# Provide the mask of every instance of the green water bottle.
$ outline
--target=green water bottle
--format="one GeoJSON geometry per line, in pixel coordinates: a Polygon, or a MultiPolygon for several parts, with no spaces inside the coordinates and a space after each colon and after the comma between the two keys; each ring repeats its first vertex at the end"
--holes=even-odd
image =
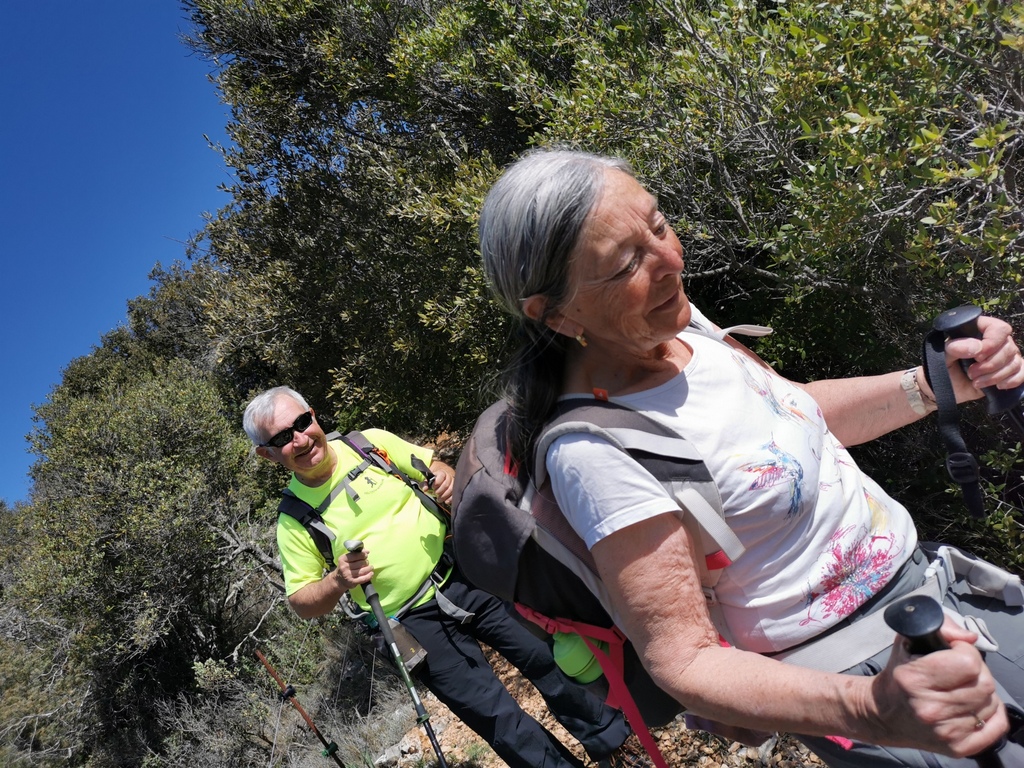
{"type": "MultiPolygon", "coordinates": [[[[563,672],[582,684],[588,684],[600,678],[603,674],[599,662],[583,640],[578,634],[557,632],[553,634],[554,644],[553,653],[556,663],[563,672]]],[[[601,641],[594,641],[595,645],[605,651],[609,648],[607,644],[601,641]]]]}

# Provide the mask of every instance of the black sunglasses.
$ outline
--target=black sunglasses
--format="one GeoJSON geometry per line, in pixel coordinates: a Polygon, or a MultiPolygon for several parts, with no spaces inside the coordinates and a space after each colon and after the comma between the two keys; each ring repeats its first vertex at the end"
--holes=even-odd
{"type": "Polygon", "coordinates": [[[298,416],[290,427],[284,429],[274,435],[264,443],[258,444],[262,447],[268,447],[281,448],[290,443],[293,439],[295,432],[303,432],[311,426],[313,419],[312,411],[308,411],[298,416]]]}

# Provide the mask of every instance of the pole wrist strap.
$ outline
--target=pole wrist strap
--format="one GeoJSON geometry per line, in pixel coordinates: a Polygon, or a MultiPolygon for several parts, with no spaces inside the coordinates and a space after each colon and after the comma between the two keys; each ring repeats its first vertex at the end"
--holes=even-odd
{"type": "Polygon", "coordinates": [[[923,354],[925,375],[934,394],[937,407],[937,427],[947,451],[946,467],[952,479],[961,486],[966,506],[973,517],[981,520],[986,516],[980,482],[979,464],[973,454],[969,452],[961,434],[959,424],[959,412],[954,391],[945,360],[945,336],[941,331],[933,330],[925,338],[923,354]]]}

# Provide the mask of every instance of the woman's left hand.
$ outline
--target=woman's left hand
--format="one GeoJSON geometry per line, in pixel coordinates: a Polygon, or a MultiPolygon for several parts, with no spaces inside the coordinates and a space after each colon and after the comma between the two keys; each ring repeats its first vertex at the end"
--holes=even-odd
{"type": "Polygon", "coordinates": [[[980,399],[983,395],[982,388],[992,386],[1002,390],[1013,389],[1024,383],[1024,360],[1018,347],[1013,339],[1011,326],[1000,319],[982,315],[977,320],[978,329],[982,332],[983,339],[965,338],[951,339],[946,342],[945,348],[947,364],[958,402],[980,399]],[[973,359],[966,376],[959,361],[973,359]]]}
{"type": "Polygon", "coordinates": [[[921,656],[911,656],[904,642],[895,643],[886,669],[872,679],[881,722],[885,724],[893,744],[905,744],[930,751],[961,757],[977,754],[997,741],[1009,729],[1005,707],[997,695],[995,680],[975,646],[976,634],[958,626],[947,617],[939,633],[950,649],[921,656]]]}

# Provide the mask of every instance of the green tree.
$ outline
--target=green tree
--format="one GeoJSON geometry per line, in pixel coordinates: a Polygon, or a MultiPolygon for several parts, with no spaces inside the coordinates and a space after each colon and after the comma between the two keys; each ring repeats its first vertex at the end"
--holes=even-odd
{"type": "MultiPolygon", "coordinates": [[[[717,318],[768,322],[777,332],[758,349],[791,377],[805,379],[887,370],[915,360],[927,322],[942,309],[971,299],[1018,322],[1021,243],[1020,4],[856,0],[828,5],[705,4],[685,1],[583,3],[577,0],[403,4],[199,0],[188,3],[197,28],[192,44],[218,65],[218,81],[234,110],[234,202],[210,223],[204,245],[229,276],[231,299],[210,313],[227,353],[266,364],[267,382],[291,381],[330,405],[342,427],[370,421],[418,435],[465,429],[486,400],[508,351],[507,326],[488,299],[475,254],[474,225],[483,195],[505,162],[535,144],[564,143],[627,157],[657,197],[685,243],[688,291],[717,318]]],[[[861,451],[868,467],[899,482],[920,459],[907,436],[861,451]]],[[[1007,434],[988,427],[978,429],[979,447],[996,445],[1007,434]]],[[[929,501],[945,482],[938,473],[925,473],[929,501]]]]}
{"type": "MultiPolygon", "coordinates": [[[[448,0],[441,3],[309,0],[185,0],[195,26],[188,45],[208,58],[232,116],[226,153],[232,200],[189,245],[190,264],[154,269],[154,290],[129,304],[128,322],[69,368],[36,419],[32,501],[3,511],[13,530],[0,545],[0,685],[31,692],[0,703],[0,759],[13,764],[181,764],[195,751],[238,765],[268,751],[264,702],[247,694],[262,675],[248,656],[250,644],[271,638],[305,681],[336,674],[333,623],[299,624],[284,610],[271,537],[279,473],[252,463],[239,425],[241,409],[254,391],[283,382],[304,391],[332,427],[382,426],[415,438],[463,435],[494,390],[512,343],[481,277],[474,230],[482,198],[504,165],[532,146],[559,143],[625,156],[656,195],[686,247],[688,293],[716,319],[768,323],[777,330],[757,350],[794,379],[810,379],[895,369],[917,359],[922,334],[938,311],[970,299],[1020,325],[1024,10],[1013,0],[844,0],[835,3],[666,0],[448,0]],[[222,717],[237,733],[225,741],[202,721],[222,717]]],[[[948,487],[931,426],[923,424],[858,451],[858,459],[916,512],[926,534],[980,546],[996,559],[1021,565],[1021,468],[1008,431],[966,408],[967,441],[985,459],[991,519],[970,525],[948,487]]],[[[320,712],[337,714],[336,702],[324,695],[320,712]]]]}
{"type": "MultiPolygon", "coordinates": [[[[17,574],[5,592],[27,621],[58,626],[64,663],[52,669],[51,680],[73,683],[75,707],[53,705],[50,720],[28,701],[23,717],[40,721],[35,733],[44,750],[59,750],[77,762],[88,756],[94,765],[135,765],[161,742],[156,719],[158,701],[191,687],[193,660],[225,656],[257,626],[261,615],[276,602],[272,557],[263,555],[270,580],[232,553],[244,546],[269,549],[264,521],[255,521],[255,541],[247,539],[255,508],[247,444],[234,417],[226,417],[211,379],[186,361],[158,360],[146,371],[112,349],[116,331],[103,350],[73,363],[65,373],[65,381],[36,412],[40,424],[32,438],[38,456],[31,502],[24,510],[25,544],[17,574]]],[[[50,664],[54,638],[39,637],[38,663],[50,664]]],[[[55,683],[51,696],[61,695],[63,686],[55,683]]]]}

